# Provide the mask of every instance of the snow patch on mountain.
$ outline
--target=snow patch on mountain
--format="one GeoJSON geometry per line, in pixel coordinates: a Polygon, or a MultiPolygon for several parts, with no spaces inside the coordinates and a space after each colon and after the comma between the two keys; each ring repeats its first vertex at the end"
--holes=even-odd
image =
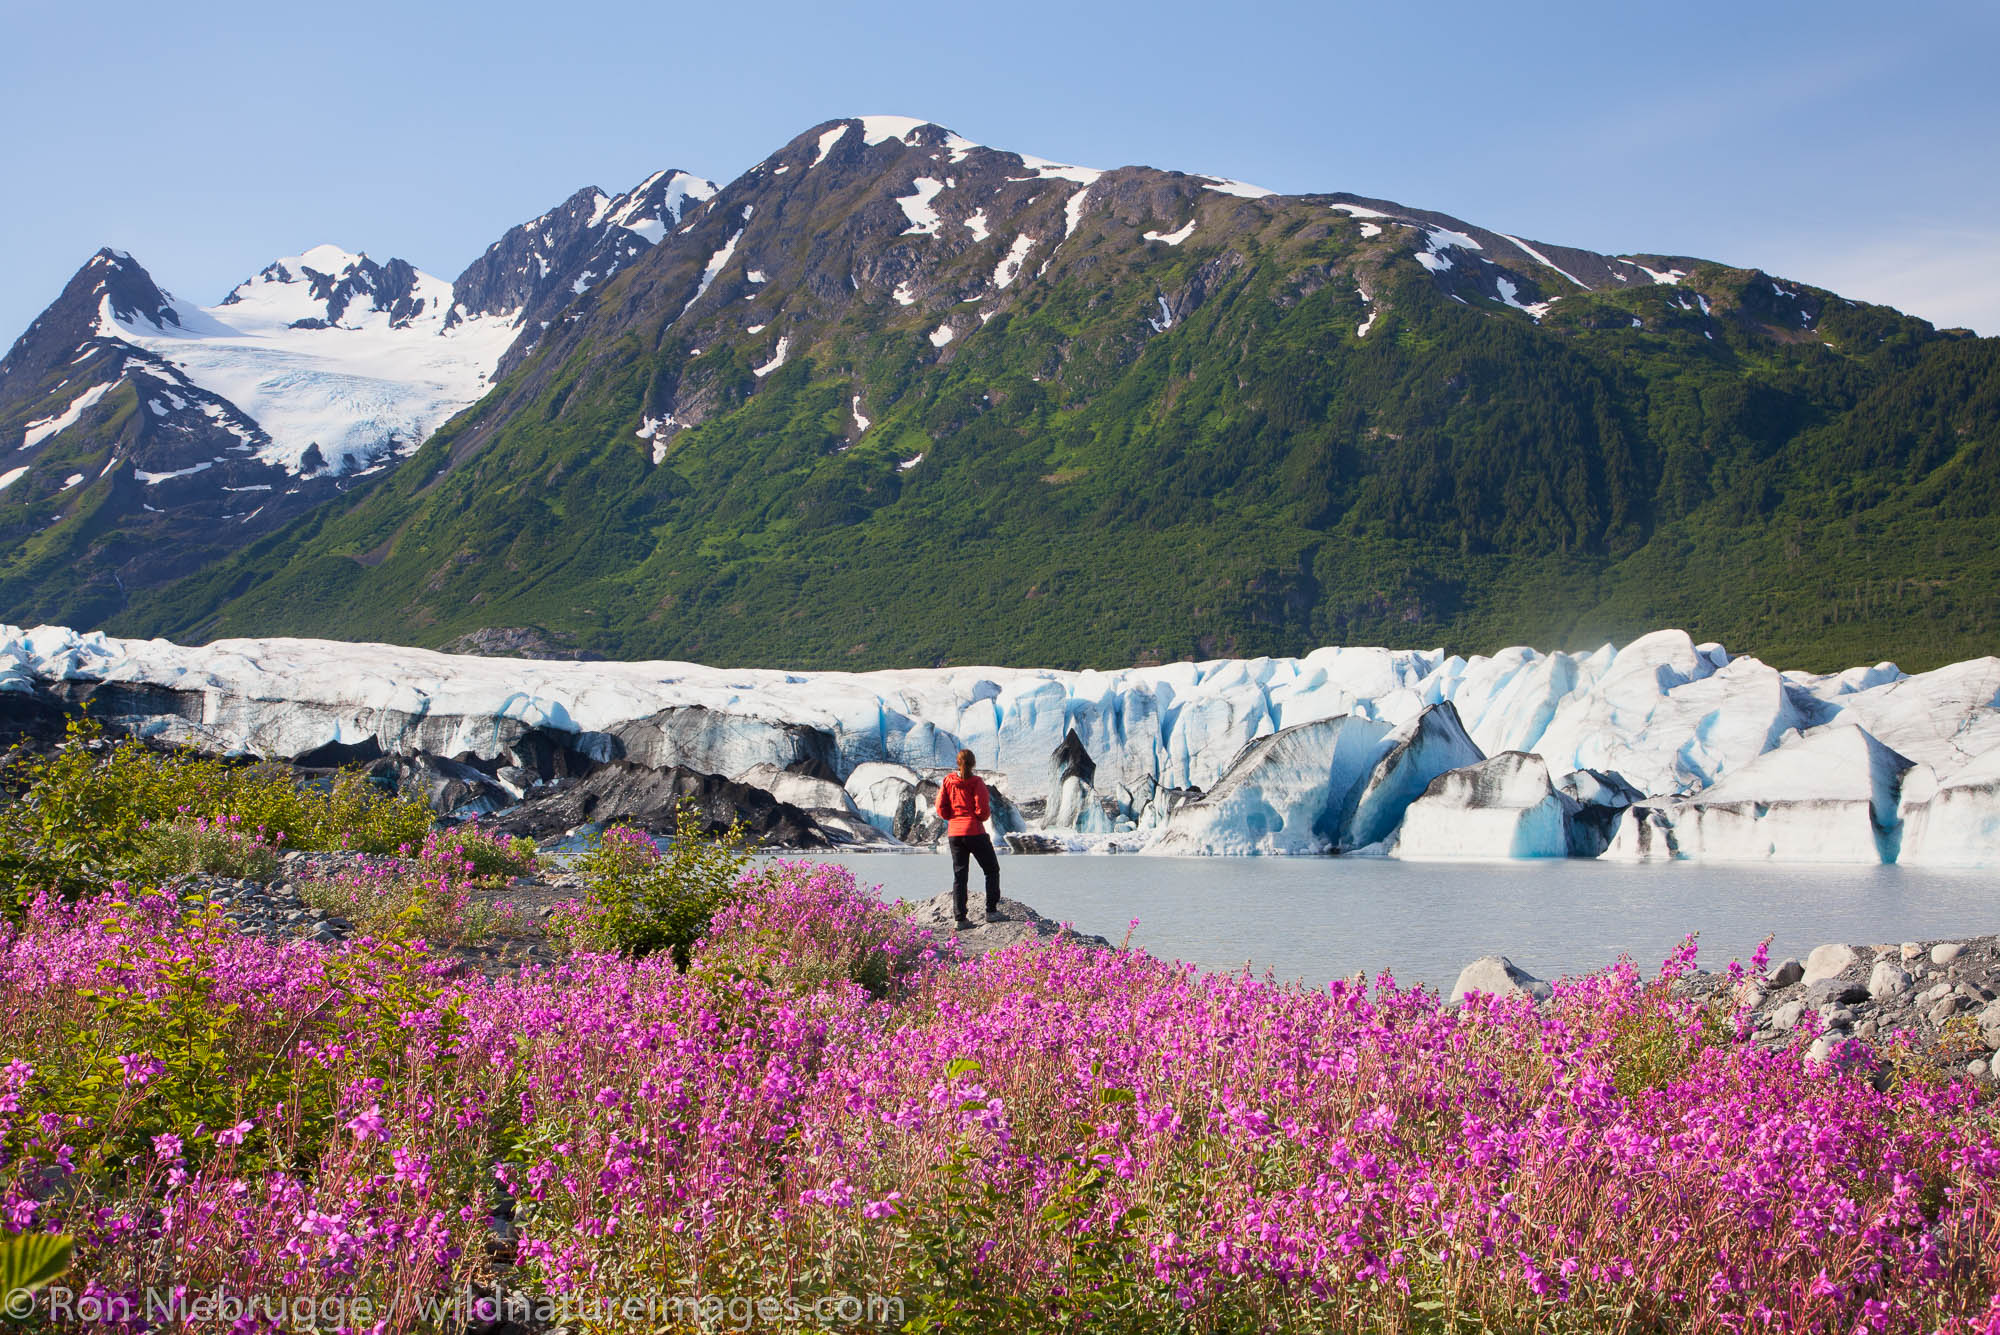
{"type": "Polygon", "coordinates": [[[1204,189],[1228,195],[1249,199],[1258,199],[1274,195],[1276,191],[1247,183],[1226,178],[1209,176],[1202,178],[1206,183],[1204,189]]]}
{"type": "Polygon", "coordinates": [[[1581,288],[1588,290],[1590,286],[1557,265],[1539,250],[1524,240],[1508,234],[1499,234],[1530,258],[1581,288]]]}
{"type": "Polygon", "coordinates": [[[91,386],[75,397],[62,412],[53,416],[28,423],[19,449],[26,450],[32,448],[76,423],[93,406],[121,381],[113,381],[91,386]]]}
{"type": "Polygon", "coordinates": [[[700,277],[696,291],[682,311],[682,317],[704,296],[731,258],[743,234],[740,228],[729,237],[725,244],[712,253],[700,277]]]}
{"type": "Polygon", "coordinates": [[[936,235],[943,221],[933,206],[933,201],[946,187],[944,182],[933,178],[921,177],[912,182],[913,194],[897,198],[897,202],[912,225],[905,229],[904,235],[936,235]]]}
{"type": "Polygon", "coordinates": [[[1007,253],[997,264],[992,277],[993,286],[997,289],[1005,289],[1015,281],[1036,239],[1026,234],[1022,234],[1015,237],[1007,253]]]}
{"type": "Polygon", "coordinates": [[[1184,226],[1170,233],[1155,231],[1148,231],[1142,234],[1144,240],[1157,241],[1170,246],[1177,246],[1190,237],[1196,226],[1197,220],[1191,218],[1184,226]]]}
{"type": "Polygon", "coordinates": [[[1075,231],[1081,220],[1082,215],[1088,203],[1091,191],[1090,185],[1086,184],[1070,196],[1065,205],[1065,227],[1063,239],[1067,240],[1075,231]]]}
{"type": "Polygon", "coordinates": [[[761,378],[781,368],[787,360],[790,342],[789,337],[781,336],[778,340],[774,351],[770,360],[764,364],[752,368],[754,376],[761,378]]]}
{"type": "Polygon", "coordinates": [[[888,115],[869,115],[855,118],[861,124],[864,146],[871,146],[892,140],[906,140],[914,131],[930,122],[917,118],[888,115]]]}
{"type": "Polygon", "coordinates": [[[1504,277],[1497,277],[1496,286],[1502,302],[1511,308],[1523,311],[1539,321],[1549,308],[1550,302],[1523,303],[1518,300],[1518,285],[1504,277]]]}
{"type": "Polygon", "coordinates": [[[816,155],[809,168],[816,167],[823,162],[828,154],[847,133],[850,127],[843,123],[823,133],[819,138],[816,155]]]}

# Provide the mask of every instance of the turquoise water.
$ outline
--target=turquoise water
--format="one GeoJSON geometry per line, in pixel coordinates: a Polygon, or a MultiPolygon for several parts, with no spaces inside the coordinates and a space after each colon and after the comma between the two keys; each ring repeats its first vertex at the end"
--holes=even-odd
{"type": "MultiPolygon", "coordinates": [[[[1377,859],[1191,858],[1057,855],[1003,857],[1002,891],[1048,916],[1117,941],[1131,931],[1131,942],[1157,955],[1214,968],[1251,968],[1317,984],[1361,970],[1449,988],[1463,964],[1486,953],[1503,953],[1533,974],[1551,978],[1601,967],[1627,952],[1650,972],[1689,931],[1700,931],[1703,966],[1717,970],[1730,958],[1747,958],[1763,935],[1774,934],[1771,959],[1798,956],[1823,942],[1884,943],[2000,932],[2000,875],[1992,870],[1945,871],[1882,866],[1627,864],[1580,860],[1499,863],[1408,863],[1377,859]]],[[[950,887],[949,861],[943,855],[914,852],[828,856],[892,899],[927,898],[950,887]]],[[[981,893],[976,867],[971,880],[974,904],[981,893]]]]}

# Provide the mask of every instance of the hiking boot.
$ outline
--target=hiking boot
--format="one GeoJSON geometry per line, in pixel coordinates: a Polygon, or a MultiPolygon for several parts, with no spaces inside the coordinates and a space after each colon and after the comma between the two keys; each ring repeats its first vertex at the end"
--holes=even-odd
{"type": "Polygon", "coordinates": [[[959,916],[954,919],[954,930],[961,931],[969,929],[974,925],[968,917],[959,916]]]}
{"type": "Polygon", "coordinates": [[[1010,921],[998,907],[991,907],[985,910],[984,919],[986,923],[996,923],[1010,921]]]}

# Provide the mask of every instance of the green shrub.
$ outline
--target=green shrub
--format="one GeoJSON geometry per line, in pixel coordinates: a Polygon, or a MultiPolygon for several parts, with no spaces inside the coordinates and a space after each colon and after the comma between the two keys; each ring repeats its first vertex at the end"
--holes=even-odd
{"type": "Polygon", "coordinates": [[[676,808],[676,835],[664,853],[644,831],[614,825],[595,839],[577,862],[586,884],[585,898],[553,913],[548,920],[549,936],[572,949],[610,951],[640,956],[667,949],[680,969],[687,969],[692,946],[704,936],[715,913],[738,897],[737,883],[749,860],[744,832],[739,823],[715,838],[703,837],[693,804],[685,801],[676,808]]]}
{"type": "Polygon", "coordinates": [[[64,740],[50,754],[14,760],[0,774],[0,788],[15,796],[0,809],[0,894],[9,895],[9,912],[39,889],[72,897],[105,889],[115,880],[138,880],[185,870],[229,871],[247,859],[263,866],[250,849],[226,850],[214,830],[258,831],[271,848],[344,849],[386,854],[419,844],[435,823],[425,804],[379,791],[359,772],[344,772],[324,785],[301,785],[287,766],[270,763],[233,763],[106,737],[101,726],[87,717],[71,721],[64,740]]]}

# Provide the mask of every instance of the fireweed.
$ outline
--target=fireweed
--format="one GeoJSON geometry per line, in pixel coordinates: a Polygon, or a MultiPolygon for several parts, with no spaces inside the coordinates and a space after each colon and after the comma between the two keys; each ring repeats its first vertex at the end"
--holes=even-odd
{"type": "Polygon", "coordinates": [[[475,894],[479,885],[533,869],[535,856],[531,841],[513,841],[485,833],[470,823],[447,830],[433,830],[416,847],[405,844],[394,858],[361,857],[353,869],[300,882],[299,894],[306,904],[341,915],[365,931],[378,936],[423,940],[440,945],[476,944],[496,929],[507,909],[495,909],[475,894]]]}
{"type": "Polygon", "coordinates": [[[36,904],[0,946],[0,1223],[74,1233],[77,1276],[111,1297],[162,1285],[402,1302],[392,1328],[416,1325],[414,1302],[486,1282],[544,1295],[901,1295],[915,1330],[2000,1332],[2000,1132],[1989,1099],[1963,1083],[1880,1080],[1865,1054],[1833,1069],[1736,1041],[1731,1025],[1666,986],[1693,962],[1690,948],[1650,982],[1629,964],[1559,985],[1549,1005],[1477,997],[1456,1010],[1388,978],[1309,989],[1058,943],[961,961],[833,868],[788,863],[748,876],[680,971],[668,956],[588,955],[492,981],[458,972],[418,947],[365,941],[338,948],[246,938],[156,898],[36,904]]]}
{"type": "Polygon", "coordinates": [[[196,873],[266,880],[276,873],[285,838],[283,830],[273,832],[262,826],[246,828],[242,818],[228,815],[209,817],[182,812],[173,821],[161,823],[142,822],[139,862],[155,874],[168,876],[196,873]]]}

